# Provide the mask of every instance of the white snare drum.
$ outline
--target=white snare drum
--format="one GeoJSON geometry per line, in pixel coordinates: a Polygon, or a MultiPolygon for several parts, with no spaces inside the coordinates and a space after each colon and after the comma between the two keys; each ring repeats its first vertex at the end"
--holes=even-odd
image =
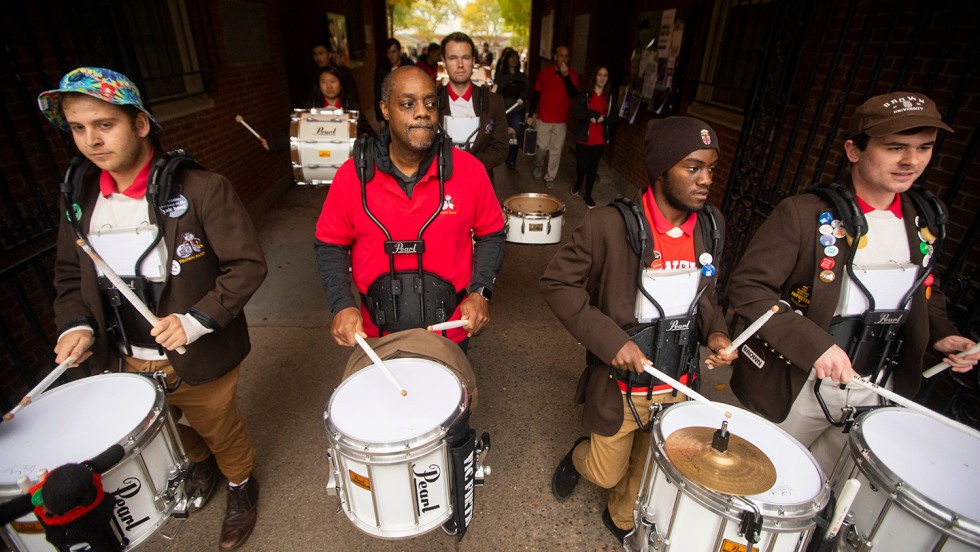
{"type": "Polygon", "coordinates": [[[328,491],[336,490],[344,510],[355,527],[370,535],[393,539],[417,536],[439,527],[449,520],[454,508],[451,493],[451,465],[445,437],[457,421],[465,420],[469,406],[469,396],[453,372],[445,366],[433,361],[415,358],[398,358],[385,361],[385,365],[408,393],[402,398],[376,365],[360,370],[341,383],[330,399],[324,417],[330,449],[328,455],[331,471],[328,491]]]}
{"type": "Polygon", "coordinates": [[[754,496],[738,497],[712,491],[684,477],[671,463],[664,448],[665,440],[675,431],[688,427],[719,428],[724,417],[711,406],[695,402],[685,402],[668,407],[654,422],[651,445],[635,513],[636,531],[626,539],[631,542],[644,541],[642,549],[678,552],[714,552],[747,550],[747,539],[738,533],[742,513],[757,508],[763,519],[758,542],[752,548],[759,551],[784,552],[803,550],[813,535],[816,517],[828,501],[829,489],[824,483],[824,476],[811,454],[788,434],[759,416],[733,406],[724,406],[734,414],[729,423],[729,431],[758,447],[774,464],[777,482],[768,490],[754,496]]]}
{"type": "MultiPolygon", "coordinates": [[[[183,495],[182,486],[178,483],[188,464],[167,408],[163,389],[147,377],[130,374],[104,374],[75,381],[55,388],[41,395],[11,421],[0,424],[0,501],[21,495],[16,480],[23,475],[35,480],[38,470],[50,470],[67,463],[77,463],[92,458],[113,444],[121,444],[126,451],[124,459],[101,476],[105,492],[115,492],[114,529],[125,549],[134,548],[158,530],[170,517],[183,495]]],[[[51,551],[55,548],[48,543],[33,513],[5,527],[7,536],[17,551],[51,551]]]]}
{"type": "Polygon", "coordinates": [[[292,167],[296,183],[302,185],[329,185],[341,165],[351,157],[354,143],[357,138],[357,123],[359,111],[343,111],[336,109],[313,108],[308,110],[295,109],[290,119],[290,136],[292,167]]]}
{"type": "Polygon", "coordinates": [[[552,244],[560,242],[565,206],[563,201],[551,195],[534,193],[526,193],[509,197],[503,203],[503,210],[505,222],[506,241],[514,243],[529,244],[552,244]]]}
{"type": "Polygon", "coordinates": [[[856,477],[861,486],[851,507],[853,525],[841,531],[845,550],[922,550],[949,552],[980,549],[980,435],[957,430],[916,412],[902,408],[880,408],[867,413],[859,418],[848,434],[848,444],[835,471],[837,483],[856,477]]]}

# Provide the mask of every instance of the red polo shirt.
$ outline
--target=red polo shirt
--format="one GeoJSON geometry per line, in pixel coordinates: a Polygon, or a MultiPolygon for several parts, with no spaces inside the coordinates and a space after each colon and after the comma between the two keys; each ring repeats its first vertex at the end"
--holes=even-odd
{"type": "MultiPolygon", "coordinates": [[[[567,96],[563,79],[555,67],[549,67],[541,70],[536,80],[535,91],[540,94],[536,117],[545,123],[566,123],[571,101],[567,96]]],[[[573,70],[569,68],[569,75],[574,85],[578,88],[578,74],[573,70]]]]}
{"type": "MultiPolygon", "coordinates": [[[[393,240],[415,240],[420,229],[436,209],[438,202],[442,201],[442,209],[423,235],[425,246],[422,263],[425,271],[436,274],[452,283],[457,291],[465,289],[471,282],[473,261],[473,236],[484,236],[501,230],[504,225],[502,211],[483,165],[470,154],[453,148],[453,174],[445,183],[444,197],[439,198],[439,185],[435,161],[415,186],[410,199],[391,175],[378,171],[366,187],[368,207],[374,215],[390,232],[393,240]]],[[[347,160],[337,172],[316,226],[316,238],[327,243],[351,248],[352,275],[355,287],[364,294],[374,280],[389,272],[389,257],[384,251],[385,235],[363,210],[360,184],[352,160],[347,160]]],[[[395,271],[417,270],[417,256],[413,254],[395,255],[395,271]]],[[[374,337],[381,334],[362,304],[361,311],[365,333],[374,337]]],[[[447,336],[457,343],[466,338],[466,331],[460,328],[448,331],[447,336]]],[[[450,320],[460,319],[458,306],[450,320]]]]}

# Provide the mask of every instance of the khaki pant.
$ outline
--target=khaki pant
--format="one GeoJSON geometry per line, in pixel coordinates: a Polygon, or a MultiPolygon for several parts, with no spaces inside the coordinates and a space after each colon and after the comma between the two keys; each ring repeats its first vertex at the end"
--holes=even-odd
{"type": "MultiPolygon", "coordinates": [[[[213,453],[221,471],[231,483],[241,483],[251,474],[256,452],[237,406],[237,387],[240,365],[218,379],[199,385],[190,385],[182,381],[176,390],[167,393],[167,403],[175,424],[183,415],[191,426],[176,423],[184,450],[190,460],[196,462],[205,460],[213,453]]],[[[167,376],[167,387],[171,388],[178,380],[169,361],[146,361],[124,356],[124,371],[132,373],[164,372],[167,376]]]]}
{"type": "MultiPolygon", "coordinates": [[[[577,446],[573,454],[573,464],[578,472],[588,480],[601,487],[611,489],[607,502],[611,517],[616,526],[622,529],[632,529],[634,524],[634,507],[640,491],[639,487],[646,458],[650,448],[650,433],[641,431],[624,395],[622,401],[624,412],[624,421],[618,432],[610,437],[593,433],[590,440],[584,441],[577,446]]],[[[679,402],[687,398],[681,394],[663,393],[653,396],[652,400],[647,400],[645,395],[633,395],[633,402],[645,426],[649,423],[650,406],[657,403],[679,402]]]]}
{"type": "MultiPolygon", "coordinates": [[[[847,442],[847,437],[842,428],[831,425],[826,418],[814,392],[815,370],[811,369],[808,380],[792,405],[789,415],[778,426],[789,434],[810,450],[826,477],[830,476],[847,442]]],[[[843,390],[828,377],[821,384],[820,392],[832,416],[836,419],[840,417],[844,406],[862,406],[879,404],[878,395],[873,391],[852,384],[843,390]]]]}
{"type": "Polygon", "coordinates": [[[543,167],[545,154],[548,158],[547,170],[544,176],[544,181],[553,181],[556,177],[560,162],[568,125],[564,123],[548,123],[538,120],[536,122],[538,149],[534,162],[534,167],[543,167]]]}

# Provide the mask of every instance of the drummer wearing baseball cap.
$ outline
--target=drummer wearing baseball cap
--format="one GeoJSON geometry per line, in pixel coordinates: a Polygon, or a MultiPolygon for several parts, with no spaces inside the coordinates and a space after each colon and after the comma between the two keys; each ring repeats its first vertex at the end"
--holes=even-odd
{"type": "Polygon", "coordinates": [[[952,131],[931,99],[919,92],[894,92],[869,98],[852,113],[843,147],[851,170],[841,181],[783,200],[755,233],[730,281],[729,298],[739,316],[752,321],[777,302],[784,307],[758,332],[758,346],[751,340],[745,344],[751,354],[740,355],[734,369],[730,387],[744,405],[769,419],[810,449],[823,471],[830,474],[846,442],[844,433],[829,420],[838,421],[844,408],[879,405],[877,394],[850,381],[861,375],[906,397],[914,397],[922,381],[922,361],[927,348],[934,348],[955,371],[968,371],[978,362],[979,354],[955,356],[973,347],[973,341],[961,336],[945,314],[945,299],[930,271],[935,267],[934,251],[941,247],[945,207],[914,185],[931,160],[939,131],[952,131]],[[911,287],[904,281],[880,287],[867,282],[859,297],[865,302],[855,304],[851,267],[915,267],[917,280],[911,287]],[[904,306],[889,298],[896,288],[912,296],[904,306]],[[872,319],[879,321],[872,331],[864,332],[861,327],[872,319]]]}

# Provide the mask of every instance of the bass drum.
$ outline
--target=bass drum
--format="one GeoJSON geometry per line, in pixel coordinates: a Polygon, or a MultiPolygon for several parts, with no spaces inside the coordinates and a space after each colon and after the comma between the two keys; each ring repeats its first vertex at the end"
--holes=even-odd
{"type": "Polygon", "coordinates": [[[292,167],[295,181],[300,185],[308,185],[325,186],[331,184],[336,173],[340,166],[351,157],[354,143],[357,137],[357,123],[359,111],[343,111],[336,109],[313,108],[308,110],[295,108],[290,119],[290,143],[292,167]]]}
{"type": "Polygon", "coordinates": [[[828,502],[830,490],[818,465],[810,453],[789,435],[767,420],[740,408],[724,405],[733,414],[729,427],[731,434],[741,437],[762,451],[772,461],[776,474],[775,482],[767,491],[747,497],[729,495],[711,490],[685,477],[670,460],[664,445],[669,436],[679,430],[695,427],[718,428],[724,419],[718,411],[709,405],[686,401],[667,408],[654,422],[650,453],[648,457],[634,519],[636,529],[626,539],[633,550],[664,550],[690,552],[746,551],[795,552],[802,551],[813,537],[817,516],[828,502]],[[758,532],[759,542],[750,545],[740,529],[743,515],[761,514],[762,522],[758,532]]]}
{"type": "Polygon", "coordinates": [[[551,195],[535,193],[526,193],[509,197],[503,203],[506,239],[507,242],[523,244],[554,244],[560,242],[565,210],[565,205],[563,201],[551,195]]]}
{"type": "Polygon", "coordinates": [[[941,423],[925,415],[903,408],[881,408],[866,413],[857,420],[848,435],[848,444],[835,471],[835,480],[840,484],[855,477],[861,484],[851,508],[851,524],[841,529],[841,549],[851,551],[872,550],[926,550],[934,552],[960,552],[980,550],[980,434],[965,427],[961,430],[941,423]]]}

